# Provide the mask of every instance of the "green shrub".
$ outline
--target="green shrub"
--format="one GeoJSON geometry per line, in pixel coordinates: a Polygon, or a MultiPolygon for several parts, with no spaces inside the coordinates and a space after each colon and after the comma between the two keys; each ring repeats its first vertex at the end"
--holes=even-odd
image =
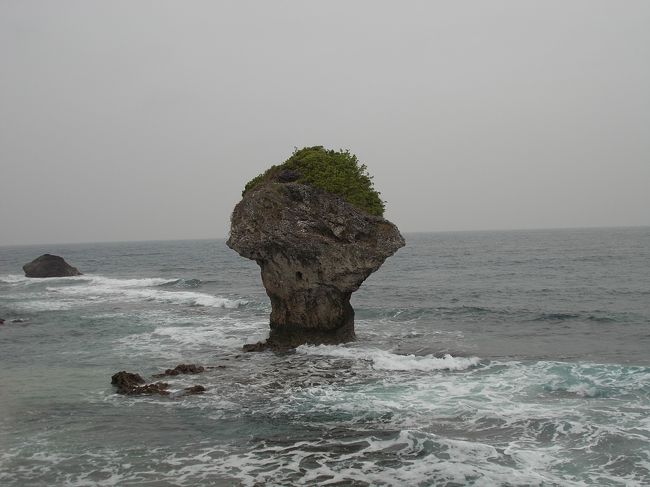
{"type": "Polygon", "coordinates": [[[265,182],[277,181],[277,177],[284,171],[289,170],[298,172],[299,176],[296,182],[313,186],[341,196],[348,202],[372,215],[383,216],[385,207],[379,192],[374,189],[372,178],[367,172],[367,168],[364,164],[360,164],[356,156],[347,150],[334,151],[325,149],[321,146],[314,146],[296,150],[288,160],[281,164],[273,166],[247,183],[241,195],[265,182]]]}

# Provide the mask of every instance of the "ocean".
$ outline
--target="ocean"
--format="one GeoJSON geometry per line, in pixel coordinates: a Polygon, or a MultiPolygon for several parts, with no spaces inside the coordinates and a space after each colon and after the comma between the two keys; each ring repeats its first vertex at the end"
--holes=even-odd
{"type": "Polygon", "coordinates": [[[407,244],[364,283],[351,299],[356,312],[357,342],[338,346],[302,346],[290,352],[242,353],[242,345],[266,337],[270,304],[262,286],[257,265],[238,256],[220,240],[144,242],[8,247],[0,248],[0,348],[0,486],[261,486],[265,485],[410,486],[650,486],[650,228],[599,229],[405,234],[407,244]],[[213,367],[201,374],[169,377],[172,392],[199,383],[207,388],[205,395],[125,396],[116,394],[110,382],[113,373],[124,370],[150,377],[181,362],[213,367]],[[21,266],[45,252],[61,255],[85,274],[74,278],[30,279],[23,277],[21,266]]]}

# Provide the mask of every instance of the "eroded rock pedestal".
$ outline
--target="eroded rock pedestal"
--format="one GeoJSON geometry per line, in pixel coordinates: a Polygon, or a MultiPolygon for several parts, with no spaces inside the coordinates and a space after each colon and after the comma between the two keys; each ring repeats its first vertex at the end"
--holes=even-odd
{"type": "Polygon", "coordinates": [[[232,214],[231,233],[227,245],[244,257],[255,260],[261,268],[262,280],[272,306],[270,321],[271,330],[267,345],[280,348],[291,347],[306,343],[340,343],[354,339],[354,311],[350,304],[351,295],[371,273],[377,270],[387,258],[406,244],[395,225],[381,217],[370,215],[346,202],[340,197],[313,187],[293,182],[275,182],[263,185],[247,192],[232,214]]]}

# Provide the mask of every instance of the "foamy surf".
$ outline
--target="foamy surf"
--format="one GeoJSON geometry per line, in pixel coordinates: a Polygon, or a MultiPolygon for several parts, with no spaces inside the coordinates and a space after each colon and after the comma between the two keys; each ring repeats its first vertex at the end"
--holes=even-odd
{"type": "Polygon", "coordinates": [[[628,232],[559,233],[551,238],[543,233],[411,236],[407,247],[354,295],[358,341],[338,347],[300,347],[296,353],[242,353],[242,345],[267,338],[270,307],[255,263],[241,260],[221,242],[136,243],[75,246],[61,253],[82,270],[100,273],[61,279],[29,279],[17,274],[34,249],[0,250],[0,353],[4,374],[0,380],[0,486],[7,487],[30,485],[303,485],[646,486],[650,485],[650,389],[648,269],[650,230],[628,232]],[[167,380],[173,393],[196,384],[207,388],[203,395],[181,397],[119,396],[109,382],[117,370],[137,372],[148,381],[167,380]],[[605,254],[616,248],[622,259],[587,265],[578,264],[579,249],[605,254]],[[152,376],[183,362],[206,366],[205,372],[158,379],[152,376]],[[210,299],[248,299],[250,304],[232,309],[210,299]]]}
{"type": "Polygon", "coordinates": [[[47,292],[53,296],[77,297],[87,299],[95,299],[102,298],[107,300],[134,301],[152,301],[172,304],[234,309],[246,304],[248,300],[240,299],[233,299],[192,291],[171,291],[158,288],[162,285],[177,283],[178,279],[149,278],[127,279],[119,279],[100,276],[80,276],[72,286],[51,286],[46,288],[47,292]]]}
{"type": "Polygon", "coordinates": [[[29,281],[27,280],[31,279],[24,276],[23,276],[15,274],[9,274],[1,276],[0,277],[0,283],[12,284],[29,281]]]}
{"type": "Polygon", "coordinates": [[[442,357],[436,357],[432,355],[417,356],[413,355],[401,355],[378,349],[354,348],[326,345],[318,346],[302,346],[297,349],[299,353],[312,355],[368,361],[372,363],[372,368],[376,370],[415,371],[426,371],[443,370],[456,371],[465,370],[479,365],[480,357],[455,357],[447,353],[442,357]]]}
{"type": "Polygon", "coordinates": [[[250,486],[273,484],[286,485],[364,485],[398,486],[407,485],[473,485],[483,487],[504,485],[529,486],[559,485],[575,487],[585,487],[587,483],[568,481],[552,472],[554,467],[563,463],[562,459],[550,453],[557,453],[557,448],[552,447],[543,451],[536,451],[526,447],[513,447],[516,453],[505,454],[502,450],[477,441],[451,440],[434,434],[413,430],[403,430],[396,432],[382,432],[383,439],[369,433],[349,442],[336,439],[317,439],[293,443],[275,442],[257,444],[252,452],[228,457],[205,467],[210,471],[239,478],[243,485],[250,486]],[[271,470],[268,466],[272,463],[279,466],[271,470]],[[377,468],[387,464],[392,468],[377,468]]]}
{"type": "Polygon", "coordinates": [[[147,353],[150,357],[177,357],[181,359],[191,351],[202,350],[230,350],[239,351],[246,340],[241,334],[253,334],[259,328],[260,324],[254,321],[241,321],[225,316],[207,323],[180,325],[167,324],[163,326],[156,326],[153,330],[124,337],[117,341],[115,346],[127,355],[147,353]]]}
{"type": "Polygon", "coordinates": [[[28,284],[73,283],[85,282],[89,284],[111,286],[125,288],[154,286],[178,282],[178,279],[152,278],[130,278],[126,279],[112,278],[99,275],[86,274],[78,276],[40,278],[33,278],[15,274],[8,274],[0,277],[0,283],[13,284],[23,283],[28,284]]]}

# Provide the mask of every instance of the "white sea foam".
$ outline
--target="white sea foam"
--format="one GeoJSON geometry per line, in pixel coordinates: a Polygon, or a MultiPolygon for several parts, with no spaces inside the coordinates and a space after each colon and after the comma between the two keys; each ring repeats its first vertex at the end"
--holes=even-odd
{"type": "Polygon", "coordinates": [[[20,283],[31,283],[35,284],[44,283],[79,282],[86,282],[96,284],[103,284],[107,286],[126,287],[144,287],[172,283],[177,281],[177,279],[154,278],[143,278],[139,279],[135,278],[127,279],[123,279],[111,278],[99,275],[86,274],[78,276],[41,278],[32,278],[21,275],[13,274],[0,276],[0,282],[11,284],[20,283]]]}
{"type": "Polygon", "coordinates": [[[481,362],[479,357],[454,357],[447,353],[441,358],[430,355],[419,356],[411,355],[401,355],[378,349],[351,348],[338,346],[321,345],[319,346],[302,346],[297,349],[300,353],[358,360],[372,361],[372,366],[375,370],[418,371],[450,370],[454,371],[465,370],[476,366],[481,362]]]}
{"type": "Polygon", "coordinates": [[[31,279],[21,275],[11,274],[6,275],[0,276],[0,282],[3,283],[12,284],[25,282],[29,282],[31,279]]]}
{"type": "Polygon", "coordinates": [[[156,286],[177,281],[173,279],[154,278],[136,279],[118,279],[99,276],[80,276],[77,280],[84,283],[71,286],[46,287],[48,293],[53,296],[70,296],[86,299],[101,298],[109,300],[132,301],[153,301],[173,304],[223,308],[235,308],[247,304],[247,300],[239,299],[232,299],[191,291],[171,291],[160,289],[156,286]]]}
{"type": "Polygon", "coordinates": [[[567,387],[567,391],[575,393],[579,396],[588,397],[595,397],[597,394],[597,388],[592,385],[584,383],[580,383],[567,387]]]}
{"type": "MultiPolygon", "coordinates": [[[[509,485],[540,486],[550,484],[559,484],[569,486],[585,486],[583,482],[574,482],[555,475],[550,467],[563,461],[556,456],[533,450],[522,450],[515,468],[501,463],[508,458],[492,446],[476,441],[454,440],[413,430],[402,430],[392,439],[378,439],[370,433],[366,437],[348,441],[315,440],[301,441],[288,445],[264,445],[260,448],[244,454],[227,456],[222,462],[209,465],[202,473],[217,472],[238,478],[246,486],[265,484],[318,485],[350,484],[358,482],[389,486],[408,485],[465,485],[471,478],[471,484],[476,486],[509,485]],[[378,468],[377,462],[381,463],[387,460],[394,465],[389,468],[378,468]],[[305,469],[303,462],[308,459],[310,468],[305,469]]],[[[560,449],[552,446],[547,450],[552,451],[560,449]]],[[[194,465],[194,471],[199,473],[198,465],[194,465]]]]}
{"type": "Polygon", "coordinates": [[[12,308],[18,311],[53,311],[70,309],[74,308],[80,304],[78,300],[68,299],[59,299],[55,300],[49,299],[32,299],[28,301],[17,301],[12,304],[12,308]]]}
{"type": "MultiPolygon", "coordinates": [[[[432,379],[430,375],[382,373],[380,381],[367,381],[362,369],[356,369],[356,375],[344,385],[328,382],[295,390],[289,400],[270,401],[269,410],[298,422],[335,418],[336,424],[356,430],[366,423],[380,424],[388,430],[401,429],[395,439],[376,438],[370,430],[367,437],[353,436],[355,440],[317,440],[276,445],[272,443],[226,459],[226,471],[243,480],[244,485],[269,482],[309,485],[320,478],[319,484],[362,481],[377,485],[463,484],[482,485],[554,485],[583,486],[597,484],[644,485],[639,480],[644,470],[622,472],[614,457],[600,466],[575,474],[575,465],[585,460],[579,453],[584,449],[608,456],[602,445],[624,441],[647,443],[647,431],[640,433],[647,410],[642,393],[636,401],[627,403],[627,410],[617,412],[616,425],[612,425],[607,406],[594,409],[593,402],[581,398],[593,393],[586,381],[564,388],[576,390],[573,394],[550,402],[536,400],[544,394],[542,386],[559,378],[573,383],[576,377],[587,378],[600,387],[607,382],[626,382],[625,387],[643,386],[648,379],[649,369],[590,364],[577,365],[554,362],[505,362],[489,364],[466,374],[441,374],[432,379]],[[385,459],[397,465],[388,469],[375,467],[385,459]],[[359,449],[339,448],[364,442],[359,449]],[[566,452],[573,446],[579,446],[572,455],[566,452]],[[307,457],[310,463],[307,469],[302,463],[307,457]]],[[[301,347],[298,352],[309,356],[367,360],[368,350],[342,347],[301,347]]],[[[378,374],[364,369],[372,377],[378,374]]]]}
{"type": "Polygon", "coordinates": [[[145,315],[146,321],[159,323],[153,330],[124,337],[117,341],[118,348],[128,355],[145,353],[151,357],[163,357],[187,360],[187,354],[218,349],[233,349],[240,350],[244,343],[249,342],[245,337],[259,335],[262,329],[268,327],[268,323],[255,320],[236,319],[227,315],[218,317],[195,317],[191,323],[177,324],[178,317],[162,311],[162,313],[150,313],[145,315]]]}
{"type": "Polygon", "coordinates": [[[233,299],[192,291],[179,291],[160,289],[161,285],[177,282],[177,279],[149,278],[118,279],[97,275],[88,275],[60,278],[37,279],[16,275],[4,275],[0,281],[9,284],[30,286],[34,284],[46,285],[45,290],[29,296],[30,300],[15,303],[16,308],[23,310],[49,310],[66,309],[81,305],[85,302],[102,300],[111,301],[115,300],[132,302],[139,301],[152,301],[171,304],[232,309],[247,304],[245,299],[233,299]]]}
{"type": "MultiPolygon", "coordinates": [[[[5,468],[5,484],[20,485],[20,480],[32,480],[49,468],[51,484],[87,485],[89,472],[106,471],[106,484],[171,483],[178,485],[347,485],[357,482],[388,486],[411,485],[557,485],[579,487],[590,485],[647,485],[647,424],[640,421],[648,416],[633,402],[627,402],[624,409],[612,411],[606,402],[596,408],[593,401],[574,396],[538,401],[545,393],[539,386],[558,379],[566,381],[588,380],[601,386],[607,383],[644,386],[649,379],[649,368],[550,362],[494,362],[462,374],[398,374],[361,367],[344,382],[323,382],[316,387],[290,386],[296,375],[282,375],[283,367],[266,371],[270,357],[259,355],[266,367],[256,371],[249,356],[244,360],[253,380],[244,387],[227,388],[231,370],[217,377],[207,373],[200,379],[208,388],[206,395],[178,400],[154,397],[139,398],[113,395],[105,400],[121,407],[146,403],[172,411],[178,408],[201,409],[201,415],[219,422],[248,425],[249,418],[256,420],[255,438],[243,442],[215,437],[208,432],[195,443],[172,444],[169,449],[150,449],[144,458],[130,453],[128,448],[91,459],[81,455],[55,461],[83,467],[64,479],[59,472],[66,471],[35,456],[32,471],[5,468]],[[315,430],[313,435],[301,433],[295,441],[260,424],[266,417],[281,425],[288,418],[297,426],[308,425],[315,430]],[[261,400],[259,379],[272,379],[284,383],[261,400]],[[620,456],[611,455],[611,445],[625,445],[620,456]],[[625,459],[623,454],[634,455],[633,460],[625,459]],[[151,470],[152,463],[164,468],[151,470]]],[[[350,368],[332,363],[339,355],[310,353],[301,348],[298,355],[289,355],[283,365],[297,364],[306,378],[323,365],[342,372],[350,368]]],[[[187,326],[156,330],[155,337],[181,344],[209,331],[187,326]]],[[[235,328],[241,325],[224,319],[216,327],[235,328]]]]}

